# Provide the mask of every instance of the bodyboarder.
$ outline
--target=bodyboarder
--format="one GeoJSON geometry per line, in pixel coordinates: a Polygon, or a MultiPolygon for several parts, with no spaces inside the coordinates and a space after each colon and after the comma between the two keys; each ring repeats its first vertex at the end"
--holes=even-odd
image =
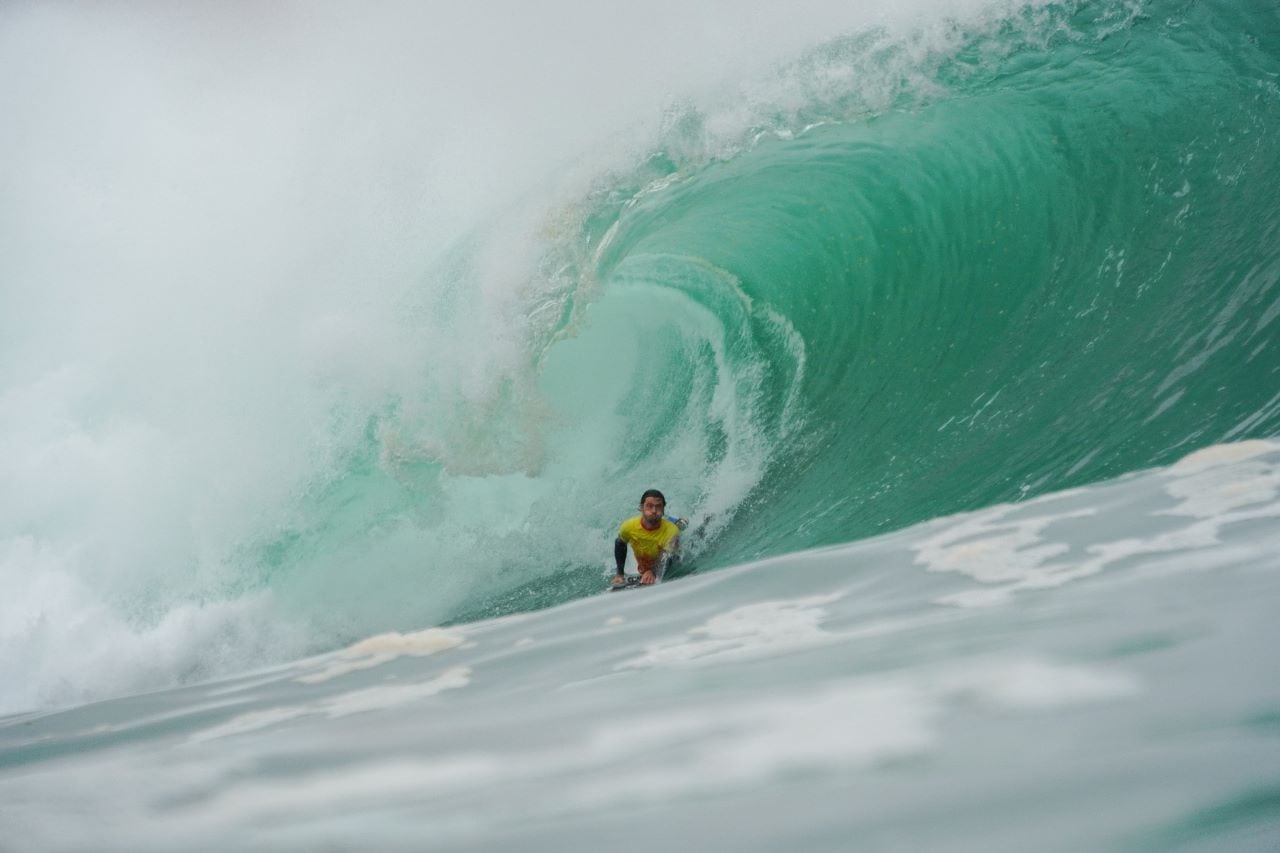
{"type": "Polygon", "coordinates": [[[620,525],[614,548],[616,572],[612,582],[614,586],[626,585],[624,570],[627,546],[631,545],[640,575],[639,583],[647,585],[655,583],[669,563],[679,559],[679,534],[688,524],[686,519],[665,517],[666,498],[656,488],[643,492],[640,504],[640,514],[626,520],[620,525]]]}

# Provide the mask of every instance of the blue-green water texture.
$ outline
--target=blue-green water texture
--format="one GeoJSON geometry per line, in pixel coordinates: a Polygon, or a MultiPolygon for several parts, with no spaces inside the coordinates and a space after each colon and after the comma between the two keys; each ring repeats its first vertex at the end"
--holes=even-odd
{"type": "Polygon", "coordinates": [[[4,530],[5,577],[24,577],[23,617],[4,625],[0,741],[0,848],[21,850],[324,849],[570,850],[1263,850],[1280,848],[1280,442],[1280,6],[1268,1],[1034,3],[831,35],[738,89],[675,102],[638,152],[532,201],[521,198],[431,259],[379,331],[403,369],[391,383],[316,371],[304,390],[316,414],[296,431],[296,469],[263,468],[251,514],[221,515],[218,488],[203,489],[172,542],[148,551],[72,548],[95,540],[65,514],[26,512],[4,530]],[[690,521],[682,575],[651,589],[605,594],[615,528],[651,486],[690,521]]]}

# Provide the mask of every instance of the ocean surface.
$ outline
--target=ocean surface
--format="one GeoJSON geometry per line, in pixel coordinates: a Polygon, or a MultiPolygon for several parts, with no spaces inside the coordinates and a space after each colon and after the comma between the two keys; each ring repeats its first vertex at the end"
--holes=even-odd
{"type": "Polygon", "coordinates": [[[732,4],[650,5],[551,3],[528,9],[319,5],[219,8],[11,4],[0,15],[0,493],[0,850],[1009,850],[1280,850],[1280,5],[1260,0],[732,4]],[[614,531],[652,486],[690,523],[680,573],[653,589],[606,593],[614,531]]]}

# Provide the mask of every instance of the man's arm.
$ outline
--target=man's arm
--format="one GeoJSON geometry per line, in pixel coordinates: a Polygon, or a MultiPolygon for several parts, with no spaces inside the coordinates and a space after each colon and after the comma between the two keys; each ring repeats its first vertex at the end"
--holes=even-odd
{"type": "Polygon", "coordinates": [[[680,537],[676,536],[665,545],[662,550],[662,558],[668,562],[674,560],[679,560],[680,537]]]}
{"type": "Polygon", "coordinates": [[[614,552],[616,567],[616,575],[620,577],[624,575],[627,544],[620,538],[615,539],[614,552]]]}

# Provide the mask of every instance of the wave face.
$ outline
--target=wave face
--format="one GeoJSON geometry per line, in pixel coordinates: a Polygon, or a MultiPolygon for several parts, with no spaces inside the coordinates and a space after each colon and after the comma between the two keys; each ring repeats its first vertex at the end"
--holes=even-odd
{"type": "Polygon", "coordinates": [[[557,191],[509,202],[505,213],[439,251],[410,287],[381,287],[361,277],[295,280],[273,260],[268,272],[291,284],[262,292],[231,277],[196,280],[197,296],[183,298],[158,285],[88,301],[131,320],[85,345],[55,310],[10,313],[14,341],[5,378],[3,579],[10,590],[1,677],[5,709],[65,703],[192,680],[325,649],[383,630],[462,622],[565,602],[599,590],[614,528],[648,486],[663,487],[673,510],[696,521],[687,549],[698,571],[854,540],[954,513],[1071,488],[1172,461],[1199,447],[1280,433],[1280,200],[1280,17],[1273,3],[1104,2],[1021,5],[850,31],[754,76],[671,106],[651,141],[564,171],[557,191]],[[65,343],[71,356],[37,348],[35,340],[65,343]]]}
{"type": "MultiPolygon", "coordinates": [[[[606,300],[630,298],[640,314],[645,296],[621,293],[633,285],[661,290],[677,309],[655,301],[654,313],[711,313],[722,326],[739,400],[748,400],[754,452],[768,461],[754,491],[714,550],[718,560],[734,560],[857,538],[919,520],[1086,483],[1168,461],[1204,443],[1274,433],[1280,424],[1274,321],[1280,311],[1280,210],[1270,189],[1278,176],[1275,10],[1154,5],[1123,21],[1104,3],[1037,11],[962,42],[954,53],[913,68],[933,85],[904,87],[864,119],[832,114],[842,103],[806,104],[804,132],[767,134],[746,152],[698,171],[630,206],[603,260],[606,300]]],[[[861,38],[830,45],[810,59],[806,72],[877,65],[906,48],[861,38]]],[[[656,322],[651,335],[665,375],[695,374],[712,349],[665,339],[656,322]]],[[[666,423],[720,423],[696,397],[658,415],[666,423]]]]}
{"type": "Polygon", "coordinates": [[[1275,730],[1280,714],[1280,687],[1273,678],[1280,506],[1280,442],[1257,440],[1202,448],[1170,466],[1064,492],[935,520],[872,539],[777,557],[639,592],[596,596],[531,614],[366,638],[346,649],[214,682],[0,720],[0,795],[6,804],[6,842],[18,850],[445,850],[688,849],[695,838],[712,850],[871,850],[1254,851],[1274,848],[1280,832],[1275,730]]]}

